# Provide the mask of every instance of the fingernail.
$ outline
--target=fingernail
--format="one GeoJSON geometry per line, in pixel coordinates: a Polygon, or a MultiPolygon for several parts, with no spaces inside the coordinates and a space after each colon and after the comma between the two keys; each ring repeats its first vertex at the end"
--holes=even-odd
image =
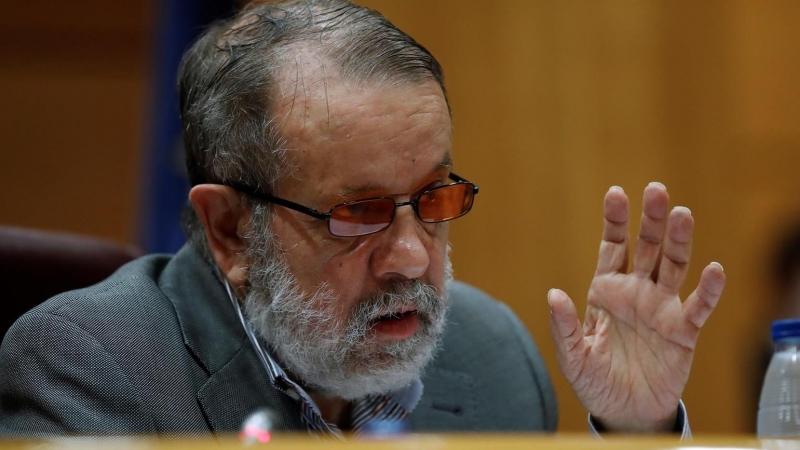
{"type": "Polygon", "coordinates": [[[711,265],[715,265],[719,267],[721,271],[725,272],[724,271],[724,270],[723,266],[719,263],[715,261],[716,262],[712,262],[711,265]]]}
{"type": "Polygon", "coordinates": [[[551,297],[552,293],[556,289],[552,288],[548,291],[547,296],[547,298],[548,304],[550,308],[550,313],[553,314],[552,302],[551,297]]]}
{"type": "Polygon", "coordinates": [[[613,190],[618,191],[624,193],[623,187],[617,186],[616,185],[609,188],[609,191],[613,190]]]}
{"type": "Polygon", "coordinates": [[[686,207],[682,206],[677,206],[673,208],[673,211],[683,211],[689,215],[692,215],[692,213],[690,209],[686,207]]]}
{"type": "Polygon", "coordinates": [[[665,185],[659,182],[657,182],[653,181],[655,182],[651,182],[647,185],[650,186],[659,187],[666,191],[667,190],[665,185]]]}

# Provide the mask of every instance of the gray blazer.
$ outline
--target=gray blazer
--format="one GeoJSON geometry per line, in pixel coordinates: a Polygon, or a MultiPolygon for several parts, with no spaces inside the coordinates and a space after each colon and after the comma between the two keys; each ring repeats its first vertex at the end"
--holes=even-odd
{"type": "MultiPolygon", "coordinates": [[[[65,434],[195,434],[236,432],[250,412],[266,406],[278,414],[278,430],[302,430],[297,403],[271,385],[232,308],[222,285],[213,275],[210,266],[188,245],[175,256],[150,255],[129,263],[105,281],[91,287],[58,295],[22,316],[8,332],[0,347],[0,436],[40,437],[65,434]]],[[[415,431],[526,431],[555,430],[557,422],[557,407],[554,392],[543,362],[528,332],[509,308],[466,284],[455,283],[451,291],[452,304],[441,351],[423,373],[424,395],[409,420],[415,431]]]]}

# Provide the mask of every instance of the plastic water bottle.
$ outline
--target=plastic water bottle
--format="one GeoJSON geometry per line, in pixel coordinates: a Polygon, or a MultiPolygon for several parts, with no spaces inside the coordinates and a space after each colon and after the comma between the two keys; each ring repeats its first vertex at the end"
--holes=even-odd
{"type": "Polygon", "coordinates": [[[757,433],[759,438],[793,438],[800,439],[800,319],[775,321],[772,326],[772,339],[775,345],[775,351],[768,367],[761,393],[757,424],[757,433]]]}

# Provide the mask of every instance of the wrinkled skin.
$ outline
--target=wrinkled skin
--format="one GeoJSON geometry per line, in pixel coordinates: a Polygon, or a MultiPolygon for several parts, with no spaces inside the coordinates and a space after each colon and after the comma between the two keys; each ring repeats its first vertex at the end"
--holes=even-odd
{"type": "Polygon", "coordinates": [[[698,287],[683,303],[678,294],[688,272],[694,221],[689,210],[680,206],[668,211],[669,198],[665,186],[652,182],[644,191],[642,223],[633,253],[633,265],[629,273],[629,201],[622,189],[616,187],[609,189],[604,202],[604,228],[596,272],[589,291],[583,325],[579,320],[574,302],[562,291],[554,289],[547,294],[551,309],[551,333],[556,345],[559,365],[582,403],[597,420],[609,430],[634,432],[669,431],[675,424],[678,404],[687,381],[699,332],[718,302],[726,282],[722,265],[713,262],[704,268],[698,287]]]}

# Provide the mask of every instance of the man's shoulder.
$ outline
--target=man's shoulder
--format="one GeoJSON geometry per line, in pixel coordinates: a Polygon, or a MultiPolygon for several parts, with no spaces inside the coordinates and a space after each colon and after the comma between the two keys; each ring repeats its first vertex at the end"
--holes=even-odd
{"type": "Polygon", "coordinates": [[[451,299],[456,301],[460,307],[465,307],[469,308],[478,307],[496,307],[502,304],[485,292],[473,286],[461,281],[454,280],[449,287],[449,295],[451,299]]]}
{"type": "MultiPolygon", "coordinates": [[[[207,426],[197,405],[197,387],[206,380],[204,371],[187,350],[180,321],[169,288],[175,279],[190,278],[188,264],[176,264],[177,256],[151,255],[136,260],[124,266],[107,279],[93,286],[59,294],[26,313],[9,329],[0,348],[0,427],[26,437],[65,433],[94,434],[122,434],[163,431],[207,430],[207,426]]],[[[187,284],[198,284],[192,279],[187,284]]]]}
{"type": "Polygon", "coordinates": [[[418,409],[411,417],[414,424],[419,430],[446,430],[527,431],[556,429],[557,409],[554,392],[544,363],[525,326],[507,306],[479,289],[460,282],[453,282],[450,288],[448,318],[440,349],[423,374],[425,393],[418,409]]]}
{"type": "Polygon", "coordinates": [[[521,323],[507,305],[497,300],[478,288],[462,282],[455,281],[451,284],[449,298],[451,303],[449,312],[448,329],[455,327],[460,334],[468,334],[479,331],[484,338],[504,339],[513,338],[516,333],[520,332],[521,323]]]}
{"type": "Polygon", "coordinates": [[[0,345],[0,379],[16,367],[25,355],[37,355],[37,362],[25,369],[47,372],[71,370],[82,365],[81,361],[102,361],[105,357],[114,360],[116,368],[130,374],[148,365],[166,364],[164,356],[168,354],[177,357],[185,353],[180,325],[173,303],[163,289],[162,272],[174,258],[168,255],[148,255],[128,263],[102,282],[85,288],[62,293],[46,301],[24,314],[11,326],[0,345]],[[52,348],[57,344],[61,347],[57,351],[52,348]],[[43,368],[34,369],[33,365],[39,365],[43,368]]]}
{"type": "Polygon", "coordinates": [[[103,345],[110,340],[127,340],[132,343],[141,343],[155,341],[175,333],[177,322],[172,304],[159,285],[159,277],[172,258],[168,255],[148,255],[135,260],[123,266],[108,278],[92,286],[59,294],[37,306],[21,316],[8,331],[3,340],[5,351],[12,345],[36,346],[36,340],[30,339],[30,335],[39,336],[50,333],[59,333],[64,326],[80,330],[103,345]]]}
{"type": "Polygon", "coordinates": [[[158,284],[159,276],[171,259],[171,255],[147,255],[124,265],[108,278],[92,286],[59,294],[37,306],[22,316],[47,315],[59,316],[69,320],[85,318],[98,319],[104,316],[116,316],[120,314],[129,314],[134,311],[153,308],[153,300],[164,299],[158,284]]]}
{"type": "Polygon", "coordinates": [[[453,282],[450,292],[450,306],[445,334],[443,339],[445,359],[454,353],[462,353],[469,356],[472,362],[480,361],[480,366],[509,363],[515,364],[514,352],[518,352],[535,365],[543,367],[543,362],[527,328],[513,311],[505,304],[473,286],[459,282],[453,282]]]}

